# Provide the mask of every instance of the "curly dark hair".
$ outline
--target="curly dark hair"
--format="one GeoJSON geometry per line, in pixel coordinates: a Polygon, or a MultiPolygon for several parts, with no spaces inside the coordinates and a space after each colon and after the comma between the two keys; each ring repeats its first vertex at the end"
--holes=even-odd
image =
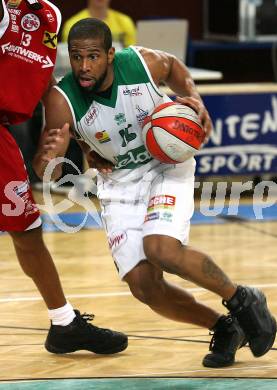
{"type": "Polygon", "coordinates": [[[93,38],[91,39],[101,38],[103,41],[103,47],[107,53],[112,46],[112,36],[111,31],[107,24],[100,20],[95,18],[85,18],[75,23],[70,30],[68,37],[68,44],[69,48],[72,41],[75,40],[93,38]]]}

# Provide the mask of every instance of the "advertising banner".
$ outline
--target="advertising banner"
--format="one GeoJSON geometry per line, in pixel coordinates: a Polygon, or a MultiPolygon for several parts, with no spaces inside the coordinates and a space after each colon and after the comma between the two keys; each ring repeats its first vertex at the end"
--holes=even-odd
{"type": "Polygon", "coordinates": [[[277,172],[277,93],[241,93],[235,94],[202,95],[203,99],[212,119],[214,126],[214,130],[209,141],[199,153],[197,156],[197,175],[201,175],[263,174],[268,173],[272,174],[277,172]]]}

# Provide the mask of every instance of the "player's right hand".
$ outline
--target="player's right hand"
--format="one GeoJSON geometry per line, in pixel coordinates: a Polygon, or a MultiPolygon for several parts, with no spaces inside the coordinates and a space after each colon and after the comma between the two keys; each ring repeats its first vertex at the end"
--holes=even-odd
{"type": "Polygon", "coordinates": [[[43,161],[48,162],[57,157],[63,157],[67,150],[69,143],[71,137],[68,123],[65,123],[62,128],[53,129],[45,130],[43,133],[40,141],[41,157],[43,161]]]}
{"type": "Polygon", "coordinates": [[[114,172],[113,171],[114,165],[109,161],[103,158],[97,153],[94,151],[89,151],[86,155],[89,167],[92,168],[96,168],[99,172],[105,174],[114,172]]]}
{"type": "MultiPolygon", "coordinates": [[[[42,179],[45,170],[49,162],[57,157],[63,157],[67,150],[71,137],[69,129],[69,124],[65,123],[62,128],[44,130],[41,136],[39,146],[32,163],[34,171],[35,171],[38,177],[42,179]]],[[[53,176],[53,180],[61,175],[61,164],[59,164],[55,170],[56,171],[53,176]]]]}

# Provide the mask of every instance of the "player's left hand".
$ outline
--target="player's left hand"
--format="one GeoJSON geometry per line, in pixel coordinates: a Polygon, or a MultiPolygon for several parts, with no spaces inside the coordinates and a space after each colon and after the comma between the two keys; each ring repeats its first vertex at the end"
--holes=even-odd
{"type": "Polygon", "coordinates": [[[213,125],[211,119],[207,110],[202,101],[197,99],[193,97],[177,97],[175,102],[186,105],[192,108],[198,115],[199,119],[206,134],[205,141],[204,139],[204,143],[205,145],[208,141],[213,128],[213,125]]]}
{"type": "Polygon", "coordinates": [[[106,174],[114,172],[113,171],[114,165],[109,161],[100,156],[98,153],[92,150],[86,154],[86,156],[89,167],[97,169],[100,173],[106,174]]]}

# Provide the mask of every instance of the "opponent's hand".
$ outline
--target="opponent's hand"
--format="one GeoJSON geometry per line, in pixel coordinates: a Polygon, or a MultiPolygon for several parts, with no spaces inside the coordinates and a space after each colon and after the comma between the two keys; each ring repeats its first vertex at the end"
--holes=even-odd
{"type": "Polygon", "coordinates": [[[86,155],[87,160],[90,168],[95,168],[100,172],[105,174],[108,173],[112,173],[113,171],[114,165],[109,161],[101,157],[97,152],[93,151],[89,151],[86,155]]]}
{"type": "Polygon", "coordinates": [[[186,105],[192,108],[198,115],[199,119],[206,134],[204,142],[205,145],[208,142],[213,126],[211,119],[207,110],[202,101],[197,99],[193,97],[177,97],[175,102],[186,105]]]}

